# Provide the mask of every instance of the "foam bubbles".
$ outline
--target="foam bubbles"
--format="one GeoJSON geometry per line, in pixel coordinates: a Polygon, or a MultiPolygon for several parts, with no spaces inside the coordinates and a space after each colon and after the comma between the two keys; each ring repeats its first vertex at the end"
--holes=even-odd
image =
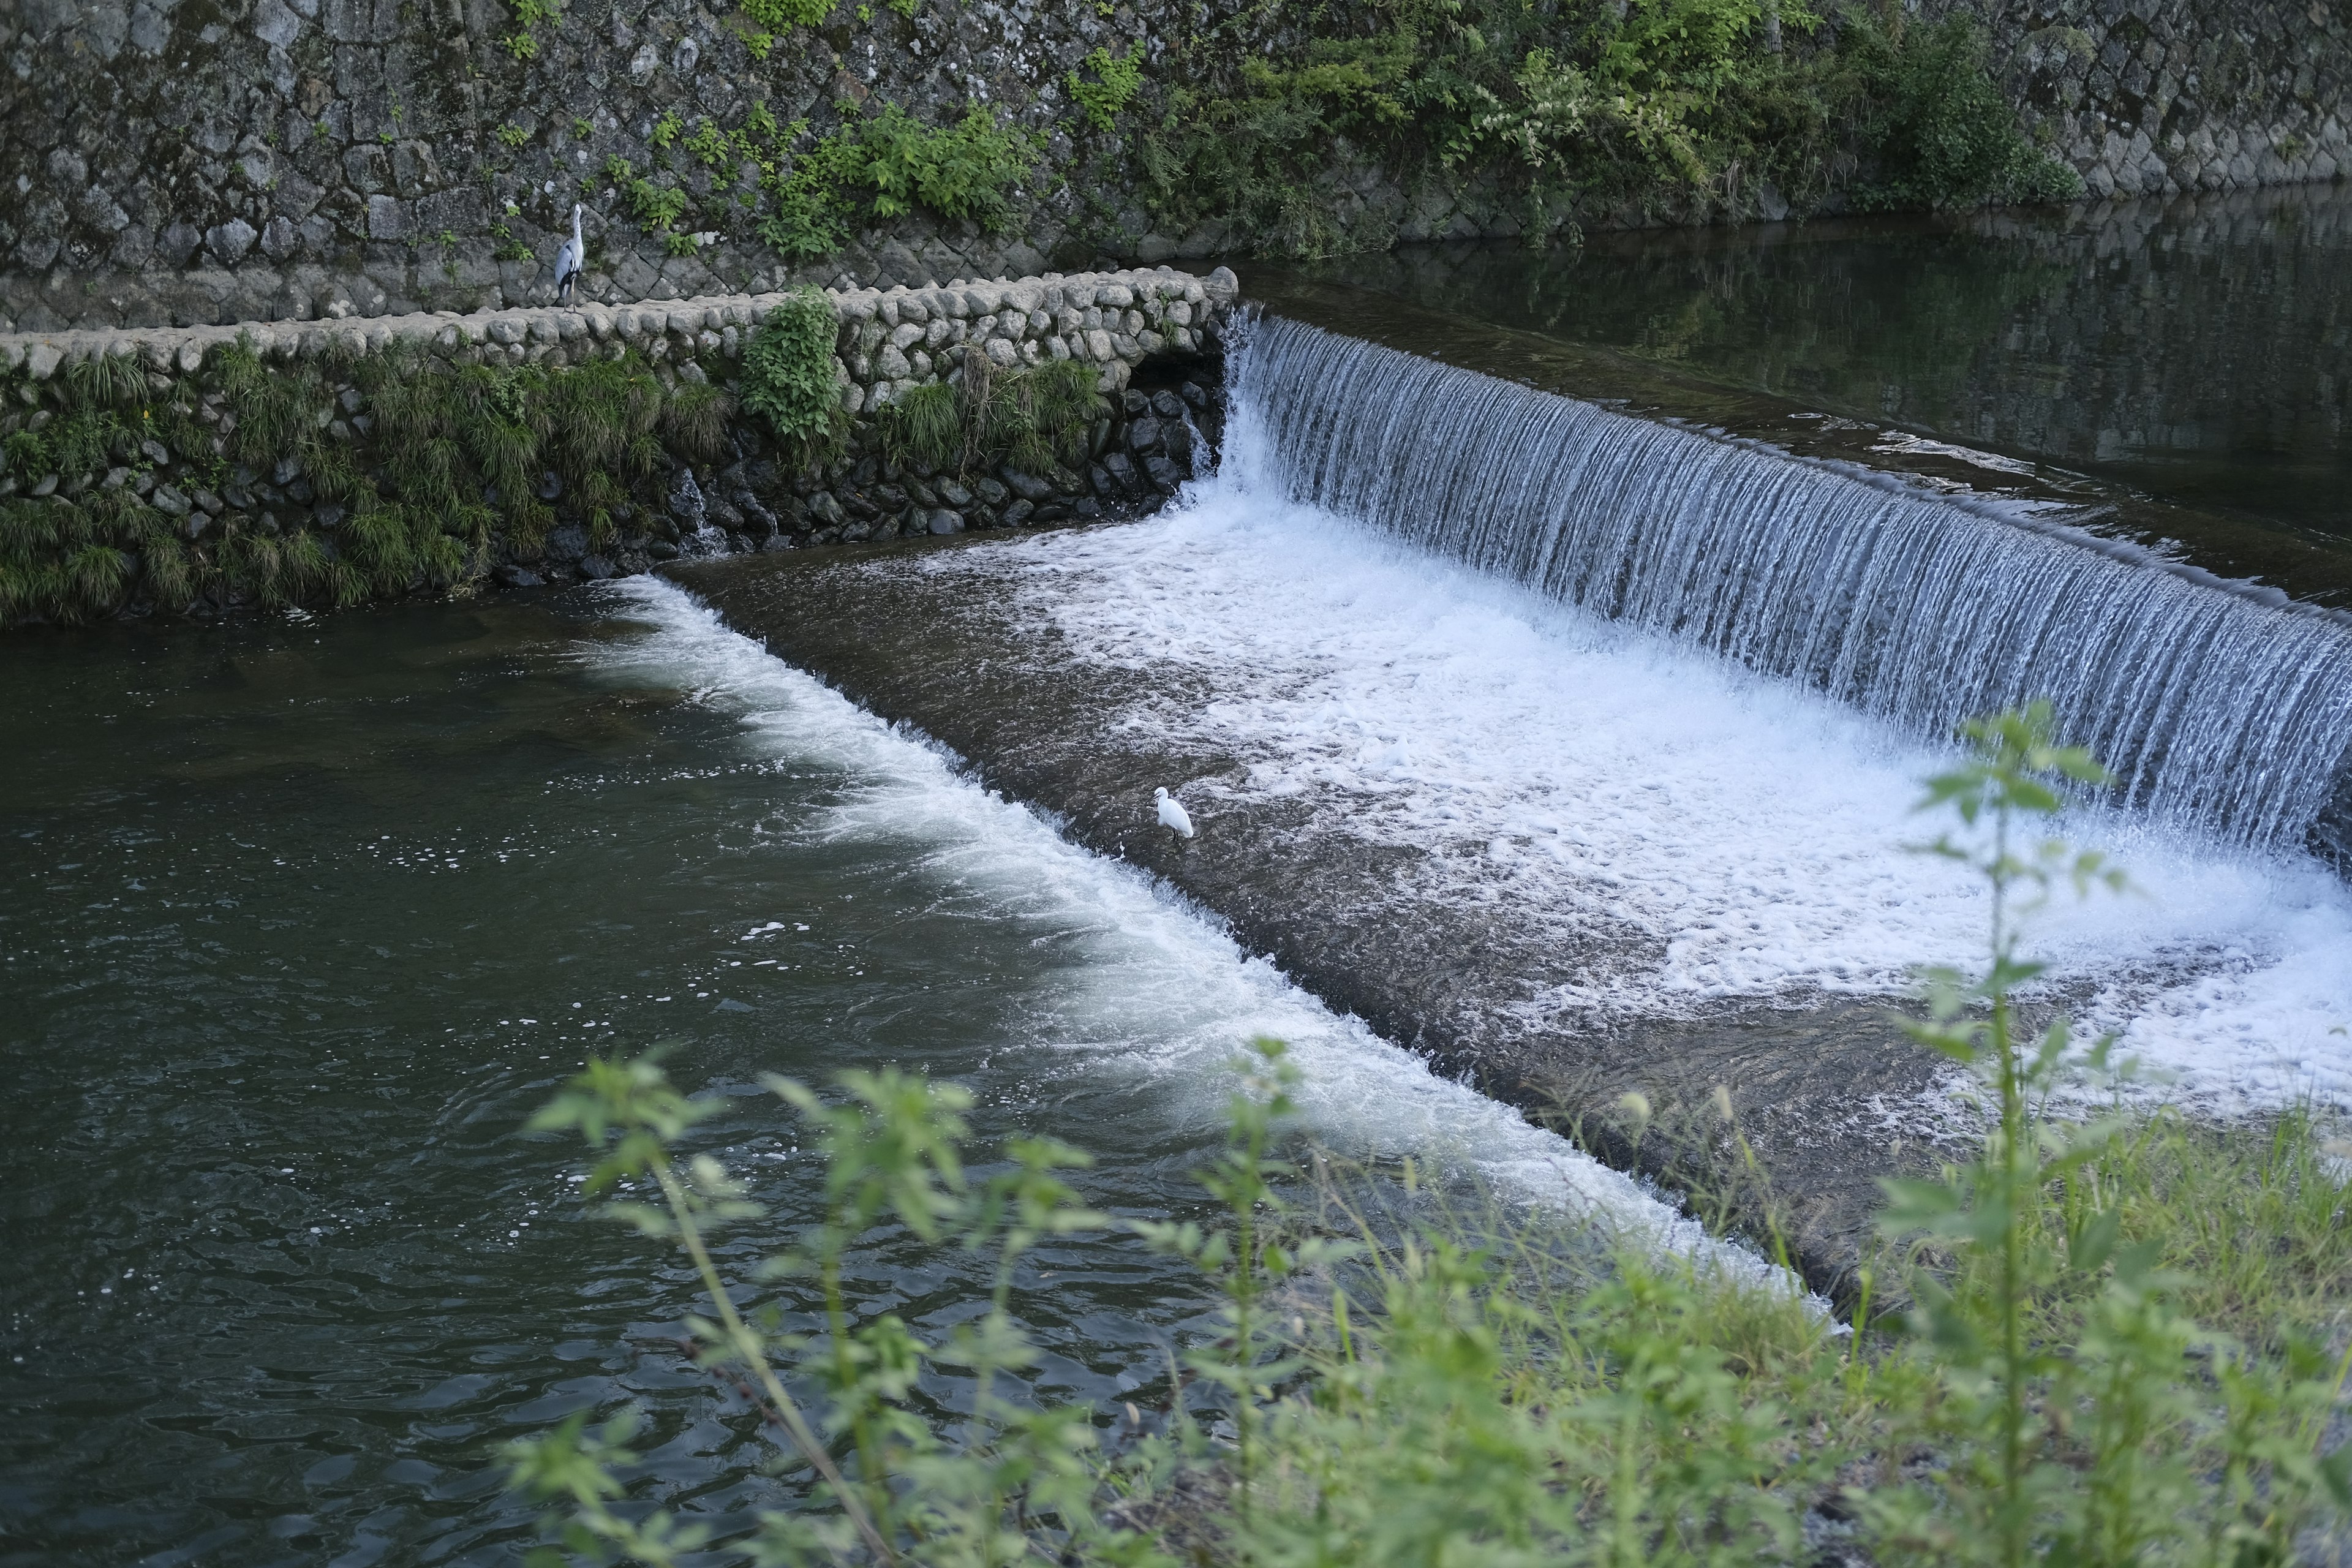
{"type": "MultiPolygon", "coordinates": [[[[1103,722],[1154,730],[1172,754],[1197,750],[1249,758],[1246,777],[1189,783],[1186,796],[1313,797],[1330,830],[1437,851],[1433,868],[1465,899],[1501,899],[1520,921],[1622,933],[1601,959],[1538,1005],[1583,1014],[1667,1014],[1749,998],[1790,1002],[1812,992],[1897,995],[1918,963],[1969,963],[1980,952],[1988,910],[1981,889],[1947,864],[1907,849],[1942,826],[1914,815],[1921,780],[1951,756],[1806,690],[1440,561],[1342,519],[1224,478],[1192,487],[1188,508],[1129,528],[1052,534],[926,559],[921,571],[983,576],[1015,603],[1012,621],[1052,630],[1052,658],[1183,675],[1144,683],[1160,694],[1103,722]]],[[[2110,851],[2136,879],[2131,896],[2058,900],[2030,921],[2031,943],[2090,1016],[2188,1096],[2227,1108],[2311,1093],[2352,1105],[2352,895],[2315,862],[2230,848],[2115,814],[2075,812],[2062,830],[2110,851]]]]}
{"type": "Polygon", "coordinates": [[[1766,1268],[1746,1250],[1713,1242],[1637,1184],[1475,1091],[1433,1077],[1419,1058],[1328,1010],[1138,871],[1067,844],[1033,813],[960,777],[944,755],[887,725],[740,636],[669,584],[640,577],[614,586],[656,630],[645,641],[597,647],[591,654],[615,675],[686,688],[714,707],[735,713],[771,756],[840,771],[849,782],[814,829],[822,837],[887,846],[921,861],[940,880],[977,890],[994,911],[1041,919],[1077,950],[1082,961],[1031,1001],[1033,1039],[1086,1074],[1145,1086],[1175,1126],[1212,1136],[1232,1082],[1224,1068],[1247,1039],[1261,1033],[1285,1038],[1305,1076],[1300,1104],[1318,1138],[1344,1156],[1380,1161],[1404,1155],[1469,1169],[1499,1192],[1524,1200],[1559,1203],[1749,1272],[1766,1268]]]}

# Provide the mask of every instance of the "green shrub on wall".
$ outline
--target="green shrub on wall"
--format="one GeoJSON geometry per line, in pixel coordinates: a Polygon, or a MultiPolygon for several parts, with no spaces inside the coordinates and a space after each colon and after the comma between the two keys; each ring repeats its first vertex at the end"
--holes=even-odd
{"type": "Polygon", "coordinates": [[[362,391],[373,428],[352,441],[330,435],[340,410],[320,364],[265,365],[243,342],[213,350],[203,374],[154,385],[127,355],[82,362],[40,388],[21,425],[0,438],[0,458],[20,489],[54,490],[0,501],[0,626],[37,620],[72,623],[110,616],[136,602],[176,613],[211,594],[265,605],[348,604],[474,580],[487,571],[499,536],[530,550],[544,538],[556,515],[541,493],[548,477],[598,550],[613,542],[635,494],[676,453],[701,461],[722,455],[732,405],[722,391],[684,378],[668,389],[634,355],[570,367],[453,365],[411,346],[322,363],[362,391]],[[316,500],[343,513],[328,531],[283,525],[240,500],[214,519],[179,500],[175,517],[130,481],[157,465],[151,443],[177,458],[168,481],[181,489],[226,489],[287,462],[316,500]]]}
{"type": "Polygon", "coordinates": [[[1011,191],[1034,170],[1041,148],[1037,139],[1013,127],[999,125],[988,110],[974,105],[953,125],[932,128],[891,103],[871,117],[849,119],[803,151],[788,152],[790,142],[807,130],[803,120],[774,132],[772,168],[761,182],[775,209],[756,226],[761,238],[792,260],[812,260],[839,250],[856,223],[905,216],[919,206],[945,217],[971,221],[987,232],[1001,232],[1012,222],[1011,191]]]}
{"type": "Polygon", "coordinates": [[[1875,156],[1876,176],[1853,191],[1854,205],[1867,211],[1968,205],[1990,198],[2032,201],[2064,200],[2079,194],[2082,183],[2073,170],[2032,148],[2017,128],[2013,110],[1987,74],[1985,35],[1970,18],[1954,15],[1935,25],[1907,25],[1899,15],[1888,22],[1857,11],[1850,15],[1839,45],[1857,138],[1875,156]]]}
{"type": "Polygon", "coordinates": [[[1865,206],[1957,206],[1990,199],[2053,199],[2078,188],[2069,170],[2034,153],[1986,69],[1982,33],[1966,17],[1913,26],[1898,9],[1849,5],[1827,18],[1791,0],[1569,0],[1541,7],[1516,0],[1390,0],[1384,5],[1324,13],[1300,34],[1280,33],[1261,11],[1246,11],[1169,49],[1154,113],[1133,142],[1150,206],[1168,233],[1220,222],[1238,246],[1292,255],[1384,246],[1392,236],[1372,222],[1340,223],[1352,201],[1334,165],[1351,157],[1379,163],[1405,184],[1450,191],[1483,175],[1524,199],[1530,237],[1572,227],[1576,215],[1628,209],[1678,220],[1751,215],[1769,184],[1800,211],[1847,186],[1865,206]]]}
{"type": "Polygon", "coordinates": [[[806,286],[787,295],[747,344],[742,362],[742,406],[765,420],[779,438],[803,464],[825,460],[839,451],[847,425],[835,357],[835,318],[832,300],[821,290],[806,286]]]}

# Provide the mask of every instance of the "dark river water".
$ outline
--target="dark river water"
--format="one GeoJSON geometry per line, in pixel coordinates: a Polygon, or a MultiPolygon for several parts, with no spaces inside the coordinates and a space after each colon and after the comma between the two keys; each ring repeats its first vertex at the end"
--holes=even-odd
{"type": "MultiPolygon", "coordinates": [[[[726,1250],[737,1278],[811,1211],[790,1120],[755,1079],[896,1062],[971,1088],[978,1146],[1043,1131],[1097,1154],[1087,1194],[1122,1214],[1184,1211],[1227,1086],[1221,1065],[1261,1029],[1292,1038],[1312,1076],[1309,1122],[1327,1143],[1371,1157],[1456,1151],[1487,1180],[1576,1183],[1628,1213],[1664,1217],[1625,1183],[1318,1005],[1128,868],[1065,846],[1045,823],[960,780],[942,759],[709,621],[677,591],[645,583],[554,601],[394,609],[290,626],[30,635],[11,645],[0,702],[0,933],[9,1092],[0,1112],[0,1226],[6,1258],[0,1563],[513,1562],[530,1535],[530,1510],[504,1492],[494,1447],[579,1409],[642,1405],[653,1421],[640,1489],[730,1529],[778,1501],[758,1420],[683,1363],[673,1343],[697,1286],[661,1249],[581,1213],[572,1147],[519,1129],[584,1054],[671,1042],[677,1081],[737,1103],[698,1132],[776,1212],[726,1250]]],[[[1039,1395],[1106,1405],[1160,1379],[1169,1341],[1204,1311],[1192,1284],[1127,1240],[1079,1238],[1048,1250],[1023,1282],[1022,1314],[1050,1349],[1039,1395]]],[[[940,1333],[987,1288],[976,1264],[881,1234],[861,1261],[862,1302],[940,1333]]]]}

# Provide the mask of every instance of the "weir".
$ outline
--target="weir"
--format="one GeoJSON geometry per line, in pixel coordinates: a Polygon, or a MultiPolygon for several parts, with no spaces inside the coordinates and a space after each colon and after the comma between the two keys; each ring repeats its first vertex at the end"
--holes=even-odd
{"type": "Polygon", "coordinates": [[[2221,582],[2138,550],[2030,516],[1954,500],[1731,438],[1641,419],[1274,317],[1255,321],[1230,356],[1234,417],[1262,423],[1262,439],[1234,444],[1265,470],[1240,477],[1254,487],[1348,516],[1580,607],[1705,647],[1763,673],[1803,682],[1915,733],[1942,735],[1965,716],[2049,698],[2069,741],[2088,746],[2116,772],[2117,802],[2261,849],[2336,848],[2343,837],[2332,805],[2352,715],[2352,629],[2338,616],[2221,582]]]}

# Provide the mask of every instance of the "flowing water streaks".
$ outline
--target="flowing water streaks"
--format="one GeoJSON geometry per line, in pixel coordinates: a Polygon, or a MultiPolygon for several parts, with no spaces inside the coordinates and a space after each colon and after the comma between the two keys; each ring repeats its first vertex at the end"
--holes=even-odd
{"type": "Polygon", "coordinates": [[[1076,963],[1027,999],[1028,1044],[1079,1080],[1129,1085],[1149,1096],[1160,1114],[1213,1139],[1231,1082],[1226,1068],[1253,1034],[1282,1037],[1306,1076],[1298,1096],[1305,1121],[1320,1142],[1344,1157],[1384,1163],[1409,1156],[1516,1202],[1555,1204],[1627,1235],[1759,1276],[1771,1272],[1752,1252],[1715,1239],[1634,1182],[1472,1089],[1435,1076],[1420,1058],[1324,1006],[1184,903],[1133,870],[1066,842],[1040,816],[959,774],[954,758],[872,715],[738,632],[672,584],[640,576],[605,588],[653,629],[644,640],[598,641],[586,653],[608,678],[688,690],[714,710],[737,716],[756,749],[855,780],[806,830],[814,839],[877,844],[971,895],[973,918],[1050,929],[1076,963]]]}
{"type": "Polygon", "coordinates": [[[1733,440],[1643,420],[1277,319],[1256,322],[1234,356],[1235,418],[1263,423],[1263,438],[1234,446],[1265,470],[1242,477],[1256,488],[1328,509],[1591,611],[1685,639],[1768,674],[1797,679],[1921,734],[1945,734],[1958,719],[2042,696],[2055,702],[2070,739],[2090,746],[2116,771],[2123,802],[2258,848],[2299,848],[2329,804],[2352,727],[2352,632],[2339,617],[2233,588],[2147,554],[2036,520],[1934,497],[1733,440]]]}

